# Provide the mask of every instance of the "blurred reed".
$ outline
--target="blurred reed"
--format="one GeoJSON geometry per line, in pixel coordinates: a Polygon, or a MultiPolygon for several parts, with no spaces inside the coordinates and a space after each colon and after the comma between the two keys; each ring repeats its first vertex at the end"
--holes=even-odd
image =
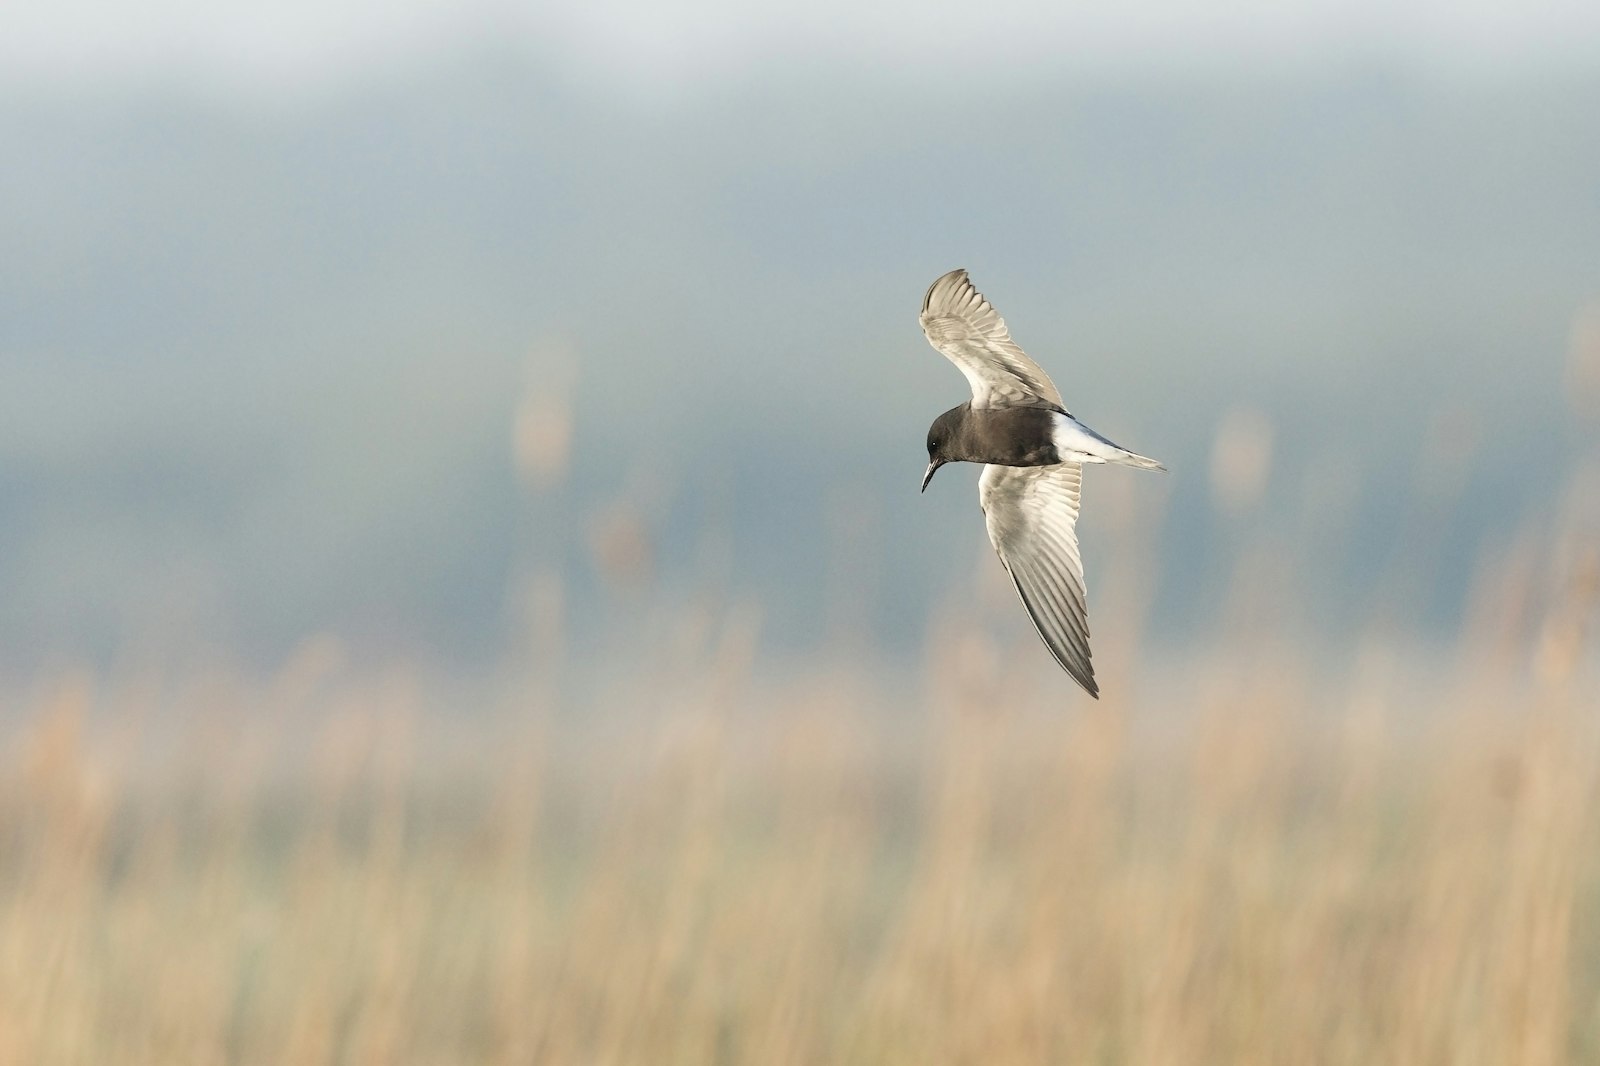
{"type": "MultiPolygon", "coordinates": [[[[1130,534],[1104,562],[1097,644],[1108,696],[1098,705],[1071,698],[1026,632],[1004,641],[965,615],[935,618],[920,678],[814,664],[776,680],[756,671],[759,611],[710,601],[650,607],[671,651],[578,701],[547,684],[564,655],[561,584],[550,570],[529,579],[530,654],[490,693],[439,690],[403,663],[379,677],[349,669],[333,639],[311,639],[274,678],[71,674],[39,680],[14,709],[0,788],[0,1063],[1173,1063],[1576,1063],[1600,1060],[1600,691],[1593,628],[1600,599],[1596,528],[1573,518],[1489,557],[1456,654],[1440,670],[1414,666],[1394,643],[1376,639],[1342,676],[1311,668],[1317,652],[1240,627],[1193,663],[1159,666],[1135,654],[1152,549],[1130,534]]],[[[1211,470],[1219,508],[1242,514],[1263,494],[1272,461],[1271,424],[1244,412],[1222,426],[1211,470]]],[[[641,602],[652,556],[648,520],[620,506],[588,526],[595,567],[641,602]]],[[[555,492],[564,474],[562,412],[530,402],[513,438],[532,492],[555,492]]],[[[1107,522],[1133,532],[1142,502],[1107,489],[1107,522]]],[[[1247,554],[1233,580],[1261,592],[1257,561],[1247,554]]]]}

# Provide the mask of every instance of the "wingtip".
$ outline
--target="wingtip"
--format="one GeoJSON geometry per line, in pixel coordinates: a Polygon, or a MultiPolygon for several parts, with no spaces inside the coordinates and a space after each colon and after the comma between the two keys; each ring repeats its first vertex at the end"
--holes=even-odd
{"type": "MultiPolygon", "coordinates": [[[[1086,655],[1081,667],[1077,667],[1045,639],[1044,643],[1065,673],[1090,696],[1095,699],[1099,699],[1099,686],[1094,673],[1093,663],[1086,655]]],[[[1039,635],[1044,638],[1042,630],[1039,635]]]]}
{"type": "Polygon", "coordinates": [[[939,276],[929,287],[925,294],[922,310],[923,314],[929,310],[935,290],[949,281],[959,282],[968,278],[968,272],[966,268],[955,268],[939,276]]]}
{"type": "Polygon", "coordinates": [[[1068,662],[1058,659],[1062,666],[1077,684],[1091,697],[1098,700],[1100,689],[1095,673],[1093,663],[1086,653],[1083,663],[1079,669],[1074,669],[1068,662]]]}

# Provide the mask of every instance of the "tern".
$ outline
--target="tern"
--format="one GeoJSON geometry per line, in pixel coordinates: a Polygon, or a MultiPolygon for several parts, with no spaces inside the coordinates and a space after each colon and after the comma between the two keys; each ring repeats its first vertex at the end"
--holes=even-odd
{"type": "Polygon", "coordinates": [[[1091,660],[1083,568],[1076,532],[1084,464],[1105,462],[1165,471],[1159,462],[1125,449],[1073,418],[1048,375],[1013,341],[1002,317],[970,281],[966,269],[956,269],[938,278],[927,290],[919,321],[931,346],[954,363],[970,384],[973,398],[935,418],[926,436],[929,462],[922,480],[923,492],[939,467],[951,462],[983,463],[978,490],[988,535],[1038,633],[1058,664],[1093,697],[1100,695],[1091,660]]]}

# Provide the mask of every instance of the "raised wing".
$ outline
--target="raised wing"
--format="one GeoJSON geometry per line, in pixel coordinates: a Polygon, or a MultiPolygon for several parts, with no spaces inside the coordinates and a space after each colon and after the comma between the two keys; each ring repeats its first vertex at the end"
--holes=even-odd
{"type": "Polygon", "coordinates": [[[1085,587],[1075,525],[1079,510],[1082,466],[1074,462],[1040,467],[985,466],[978,490],[991,542],[1006,567],[1036,629],[1056,660],[1091,696],[1099,697],[1090,656],[1085,587]]]}
{"type": "Polygon", "coordinates": [[[919,320],[931,346],[951,360],[968,380],[973,396],[971,406],[978,409],[1007,406],[1064,408],[1060,393],[1042,369],[1012,340],[1002,317],[972,284],[965,269],[956,269],[937,279],[927,291],[919,320]]]}

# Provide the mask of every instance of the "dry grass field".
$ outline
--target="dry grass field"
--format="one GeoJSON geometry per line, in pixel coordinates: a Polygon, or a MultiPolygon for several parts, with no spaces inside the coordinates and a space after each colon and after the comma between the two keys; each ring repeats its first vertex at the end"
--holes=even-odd
{"type": "MultiPolygon", "coordinates": [[[[812,662],[778,677],[758,665],[755,615],[737,608],[657,615],[667,652],[583,692],[564,673],[557,595],[536,595],[530,664],[473,691],[430,682],[418,668],[353,669],[330,639],[311,640],[271,678],[216,667],[67,673],[7,685],[0,784],[0,1064],[867,1064],[1552,1064],[1600,1062],[1600,684],[1593,631],[1600,580],[1593,531],[1565,518],[1488,561],[1454,647],[1417,654],[1377,622],[1358,653],[1333,659],[1273,631],[1274,553],[1241,567],[1219,645],[1181,664],[1139,647],[1140,567],[1102,559],[1096,646],[1107,698],[1092,704],[1051,670],[1030,634],[936,620],[921,671],[903,675],[812,662]]],[[[600,562],[627,570],[628,555],[608,533],[600,562]]]]}

